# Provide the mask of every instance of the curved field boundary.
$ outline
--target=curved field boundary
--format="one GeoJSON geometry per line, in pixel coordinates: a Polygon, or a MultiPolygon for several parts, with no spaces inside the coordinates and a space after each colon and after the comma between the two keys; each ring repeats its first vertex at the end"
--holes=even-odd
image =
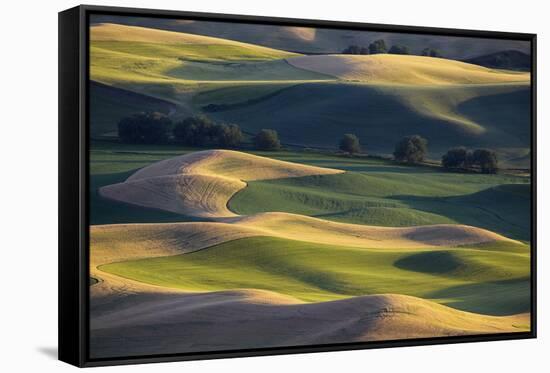
{"type": "Polygon", "coordinates": [[[122,183],[106,186],[100,189],[100,194],[104,197],[149,208],[156,208],[187,215],[205,218],[217,218],[235,216],[226,206],[232,196],[246,186],[246,181],[341,173],[345,171],[304,165],[270,159],[240,152],[224,150],[209,150],[189,154],[155,163],[138,171],[122,183]]]}

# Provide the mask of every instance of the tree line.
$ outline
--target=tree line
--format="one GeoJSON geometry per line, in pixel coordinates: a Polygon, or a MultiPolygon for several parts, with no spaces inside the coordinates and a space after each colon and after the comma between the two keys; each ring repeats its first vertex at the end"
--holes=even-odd
{"type": "MultiPolygon", "coordinates": [[[[173,143],[188,146],[198,147],[215,146],[225,148],[240,148],[244,140],[244,135],[239,125],[232,123],[216,122],[203,115],[188,117],[175,123],[164,114],[156,112],[148,112],[135,114],[120,120],[118,124],[118,135],[121,142],[137,144],[160,144],[173,143]]],[[[495,152],[488,149],[480,149],[470,150],[463,147],[450,148],[441,158],[441,165],[446,169],[454,171],[477,169],[484,173],[496,173],[498,169],[498,160],[495,152]]],[[[396,143],[393,154],[394,159],[399,162],[415,164],[424,162],[428,153],[428,140],[419,135],[413,135],[404,137],[396,143]]],[[[270,129],[262,129],[252,137],[255,149],[272,151],[281,149],[281,143],[277,131],[270,129]]],[[[349,133],[343,135],[338,145],[340,150],[351,155],[361,153],[365,154],[366,150],[361,146],[358,136],[349,133]]]]}
{"type": "MultiPolygon", "coordinates": [[[[164,114],[156,112],[138,113],[122,119],[118,122],[118,137],[121,142],[136,144],[162,144],[173,143],[182,145],[199,147],[206,146],[218,146],[224,148],[237,148],[241,146],[244,140],[244,135],[239,125],[232,123],[216,122],[203,115],[191,116],[175,123],[164,114]]],[[[277,150],[281,148],[281,144],[277,132],[271,129],[262,129],[252,138],[256,148],[262,150],[277,150]]]]}
{"type": "MultiPolygon", "coordinates": [[[[446,170],[456,171],[472,169],[478,169],[483,173],[488,173],[490,174],[498,172],[498,160],[497,155],[493,150],[487,149],[482,149],[470,150],[463,147],[450,148],[442,157],[441,164],[446,170]]],[[[428,140],[418,135],[410,135],[402,138],[395,146],[393,155],[395,161],[414,164],[423,163],[428,153],[428,140]]],[[[353,134],[345,134],[339,142],[339,149],[344,152],[353,155],[361,152],[366,153],[365,149],[363,149],[357,136],[353,134]]]]}
{"type": "MultiPolygon", "coordinates": [[[[403,45],[392,45],[389,49],[384,39],[380,39],[374,41],[367,46],[351,45],[346,48],[341,52],[344,54],[366,55],[371,54],[389,54],[408,55],[412,54],[410,50],[407,46],[403,45]]],[[[438,57],[442,57],[441,52],[437,49],[427,47],[429,48],[424,48],[421,52],[421,56],[438,57]]]]}

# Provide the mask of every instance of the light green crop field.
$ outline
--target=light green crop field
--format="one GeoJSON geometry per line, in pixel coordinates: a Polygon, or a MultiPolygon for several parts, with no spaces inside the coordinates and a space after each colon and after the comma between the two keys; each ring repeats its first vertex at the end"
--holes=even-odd
{"type": "Polygon", "coordinates": [[[510,176],[456,174],[440,172],[410,173],[405,170],[399,173],[366,170],[359,172],[350,172],[343,174],[249,182],[247,187],[235,195],[229,202],[230,210],[243,215],[272,211],[286,212],[312,216],[325,219],[361,224],[385,226],[408,226],[450,223],[458,223],[485,228],[515,239],[530,240],[529,208],[530,186],[525,178],[510,176]]]}
{"type": "Polygon", "coordinates": [[[502,251],[497,243],[492,246],[445,248],[434,250],[364,249],[330,245],[325,245],[267,237],[256,237],[236,240],[184,255],[107,264],[99,268],[104,271],[146,283],[194,291],[209,291],[246,288],[266,289],[293,296],[308,302],[326,301],[360,295],[394,293],[411,295],[429,299],[461,309],[485,314],[504,315],[529,311],[529,247],[521,244],[501,243],[502,251]],[[483,288],[483,292],[468,291],[469,287],[473,289],[483,288]]]}

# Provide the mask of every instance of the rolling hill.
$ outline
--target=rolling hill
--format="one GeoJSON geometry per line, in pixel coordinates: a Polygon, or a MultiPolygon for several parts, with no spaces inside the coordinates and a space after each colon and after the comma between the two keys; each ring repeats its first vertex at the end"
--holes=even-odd
{"type": "Polygon", "coordinates": [[[246,181],[297,177],[318,174],[328,174],[341,173],[342,171],[280,161],[229,150],[209,150],[188,154],[159,162],[138,171],[129,177],[125,182],[102,187],[99,192],[103,197],[140,206],[159,209],[197,217],[226,217],[236,215],[227,209],[227,202],[237,192],[246,187],[246,181]]]}
{"type": "Polygon", "coordinates": [[[491,86],[479,85],[458,86],[446,88],[401,86],[384,86],[355,83],[344,84],[328,83],[308,83],[285,88],[280,93],[248,105],[236,105],[225,110],[208,114],[217,119],[238,123],[248,132],[255,133],[264,128],[276,128],[283,142],[308,147],[335,148],[343,133],[355,133],[369,152],[387,154],[392,153],[396,142],[404,136],[418,134],[428,139],[430,151],[435,159],[452,146],[503,148],[518,152],[502,158],[515,158],[519,155],[523,155],[529,146],[530,96],[530,87],[522,84],[504,84],[491,86]],[[491,103],[490,111],[487,107],[486,103],[491,103]]]}
{"type": "Polygon", "coordinates": [[[95,138],[103,136],[117,137],[117,124],[120,119],[142,111],[154,111],[169,114],[175,112],[176,106],[169,102],[119,88],[113,87],[92,81],[90,85],[90,135],[95,138]]]}
{"type": "Polygon", "coordinates": [[[529,54],[515,50],[507,50],[505,51],[501,51],[466,59],[465,62],[491,68],[524,71],[529,71],[531,68],[531,57],[529,54]]]}
{"type": "Polygon", "coordinates": [[[440,36],[435,38],[430,35],[379,32],[322,28],[273,25],[243,24],[189,20],[180,20],[134,17],[124,17],[100,15],[94,15],[91,20],[92,24],[107,23],[113,23],[186,33],[211,36],[255,44],[277,49],[289,50],[306,54],[328,54],[339,53],[350,45],[368,46],[372,42],[378,39],[384,39],[388,46],[395,44],[407,46],[413,54],[420,55],[422,50],[427,47],[440,50],[446,58],[457,59],[463,59],[500,51],[513,49],[526,53],[530,52],[529,43],[525,41],[490,39],[476,39],[460,37],[450,37],[440,36]]]}
{"type": "MultiPolygon", "coordinates": [[[[431,57],[387,55],[354,56],[344,55],[303,56],[298,54],[226,39],[154,29],[105,23],[93,25],[91,33],[91,76],[96,81],[174,104],[172,116],[175,120],[204,111],[216,119],[237,123],[252,134],[263,128],[276,128],[285,144],[311,147],[335,147],[334,139],[345,133],[356,133],[371,152],[391,153],[395,143],[400,137],[416,133],[428,138],[434,159],[451,146],[489,147],[497,149],[505,165],[507,159],[520,159],[525,154],[530,137],[529,126],[529,73],[495,70],[468,63],[431,57]]],[[[122,113],[112,112],[112,103],[97,101],[95,112],[101,113],[101,133],[114,133],[118,119],[122,113]]],[[[130,101],[121,105],[130,108],[136,106],[130,101]]],[[[519,166],[528,167],[528,162],[520,162],[519,166]]]]}
{"type": "Polygon", "coordinates": [[[394,84],[419,85],[485,84],[529,82],[530,77],[529,73],[521,73],[497,71],[466,63],[447,59],[421,56],[380,54],[374,55],[326,55],[293,57],[286,59],[291,65],[303,69],[334,76],[344,80],[359,81],[371,84],[394,84]]]}
{"type": "Polygon", "coordinates": [[[151,293],[131,294],[115,302],[96,303],[91,312],[100,316],[91,321],[90,336],[91,357],[103,357],[191,352],[244,349],[261,347],[276,347],[416,338],[525,331],[529,329],[529,314],[503,317],[487,316],[460,311],[414,297],[399,295],[382,295],[358,297],[329,302],[304,304],[290,297],[267,291],[255,290],[234,290],[183,295],[151,293]],[[124,344],[120,340],[120,335],[124,335],[124,344]]]}
{"type": "Polygon", "coordinates": [[[307,302],[318,302],[371,294],[402,294],[420,297],[442,303],[459,301],[459,309],[496,315],[509,315],[529,311],[528,297],[521,297],[516,282],[522,282],[524,287],[529,285],[529,252],[527,246],[519,244],[514,249],[520,252],[505,252],[464,247],[454,248],[440,247],[434,251],[399,249],[399,245],[390,245],[382,250],[315,243],[270,237],[250,237],[227,242],[187,254],[135,260],[127,260],[100,266],[100,271],[152,285],[198,292],[254,288],[272,291],[300,299],[307,302]],[[493,284],[494,291],[483,298],[445,297],[445,290],[471,284],[493,284]],[[436,292],[439,299],[431,297],[436,292]]]}
{"type": "MultiPolygon", "coordinates": [[[[530,73],[488,68],[469,63],[429,57],[386,55],[355,56],[345,55],[304,56],[291,47],[301,45],[322,49],[354,41],[353,32],[324,37],[326,30],[291,27],[272,38],[263,26],[231,25],[250,34],[232,33],[213,22],[204,33],[224,38],[196,34],[197,23],[185,21],[167,26],[166,20],[130,19],[129,25],[110,23],[91,20],[91,133],[93,137],[113,136],[119,119],[138,111],[161,111],[174,121],[203,112],[213,119],[238,124],[249,138],[264,127],[277,130],[285,148],[275,152],[249,152],[185,147],[174,144],[138,145],[92,140],[90,155],[90,354],[95,357],[202,351],[526,331],[530,329],[530,179],[522,172],[491,175],[442,172],[441,167],[399,164],[380,157],[345,157],[334,152],[343,133],[356,133],[366,153],[389,154],[400,137],[418,133],[428,139],[431,160],[452,146],[487,147],[497,150],[502,164],[523,167],[529,162],[530,132],[530,73]],[[288,45],[279,50],[264,45],[288,45]]],[[[444,37],[453,51],[463,54],[465,40],[444,37]]],[[[424,36],[411,35],[406,38],[417,47],[427,45],[424,36]]],[[[468,50],[473,54],[482,43],[468,50]]]]}

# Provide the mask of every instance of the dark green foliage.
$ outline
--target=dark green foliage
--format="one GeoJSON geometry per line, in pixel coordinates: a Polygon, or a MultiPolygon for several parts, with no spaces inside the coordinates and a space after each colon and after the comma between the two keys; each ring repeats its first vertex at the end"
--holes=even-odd
{"type": "Polygon", "coordinates": [[[404,137],[401,141],[399,141],[396,146],[393,154],[395,159],[398,161],[412,163],[418,163],[423,161],[427,153],[427,149],[428,141],[424,138],[418,135],[404,137]]]}
{"type": "Polygon", "coordinates": [[[471,166],[472,160],[472,152],[468,150],[464,147],[455,147],[457,148],[452,148],[448,150],[446,154],[443,155],[441,160],[442,166],[448,169],[455,168],[467,168],[471,166]]]}
{"type": "Polygon", "coordinates": [[[487,149],[478,149],[473,152],[472,159],[473,164],[481,169],[482,173],[492,174],[497,172],[498,168],[498,161],[496,153],[494,151],[487,149]]]}
{"type": "Polygon", "coordinates": [[[410,53],[410,52],[407,46],[399,45],[394,45],[389,49],[388,54],[409,55],[410,53]]]}
{"type": "Polygon", "coordinates": [[[255,147],[261,150],[278,150],[281,146],[277,131],[270,129],[262,129],[254,138],[255,147]]]}
{"type": "Polygon", "coordinates": [[[512,50],[508,50],[506,51],[502,51],[476,57],[465,60],[466,62],[492,68],[516,70],[521,71],[529,71],[531,68],[531,55],[518,51],[512,50]]]}
{"type": "Polygon", "coordinates": [[[463,147],[458,147],[447,150],[449,151],[441,159],[442,166],[448,169],[457,168],[463,168],[478,167],[482,173],[492,174],[497,172],[498,168],[498,161],[496,153],[494,151],[486,149],[478,149],[473,152],[463,147]]]}
{"type": "Polygon", "coordinates": [[[421,54],[422,56],[437,57],[442,57],[442,56],[441,52],[437,49],[433,48],[426,48],[422,50],[421,54]]]}
{"type": "Polygon", "coordinates": [[[207,144],[211,142],[215,133],[215,125],[210,119],[205,116],[192,116],[194,117],[189,117],[176,124],[173,132],[175,141],[178,143],[189,146],[199,146],[207,144]]]}
{"type": "Polygon", "coordinates": [[[387,53],[387,47],[385,42],[382,38],[373,42],[369,45],[369,53],[372,54],[378,54],[387,53]]]}
{"type": "Polygon", "coordinates": [[[215,140],[218,145],[225,148],[234,148],[238,147],[243,140],[243,135],[241,130],[239,126],[235,124],[228,124],[223,123],[215,125],[215,140]]]}
{"type": "Polygon", "coordinates": [[[361,151],[361,148],[359,140],[357,136],[353,134],[345,134],[343,138],[341,140],[339,146],[340,150],[347,152],[351,154],[357,153],[361,151]]]}
{"type": "Polygon", "coordinates": [[[118,123],[118,136],[121,142],[136,144],[159,144],[166,143],[169,138],[170,131],[172,127],[172,121],[164,114],[156,112],[148,112],[146,113],[140,113],[121,119],[118,123]]]}
{"type": "Polygon", "coordinates": [[[200,115],[187,118],[176,124],[173,132],[175,141],[180,144],[188,146],[201,146],[218,145],[225,148],[233,148],[238,147],[243,140],[243,135],[239,126],[235,124],[215,123],[205,116],[200,115]]]}
{"type": "Polygon", "coordinates": [[[364,55],[369,54],[369,52],[367,48],[358,46],[359,45],[350,45],[350,46],[343,50],[342,52],[343,54],[347,54],[364,55]]]}

